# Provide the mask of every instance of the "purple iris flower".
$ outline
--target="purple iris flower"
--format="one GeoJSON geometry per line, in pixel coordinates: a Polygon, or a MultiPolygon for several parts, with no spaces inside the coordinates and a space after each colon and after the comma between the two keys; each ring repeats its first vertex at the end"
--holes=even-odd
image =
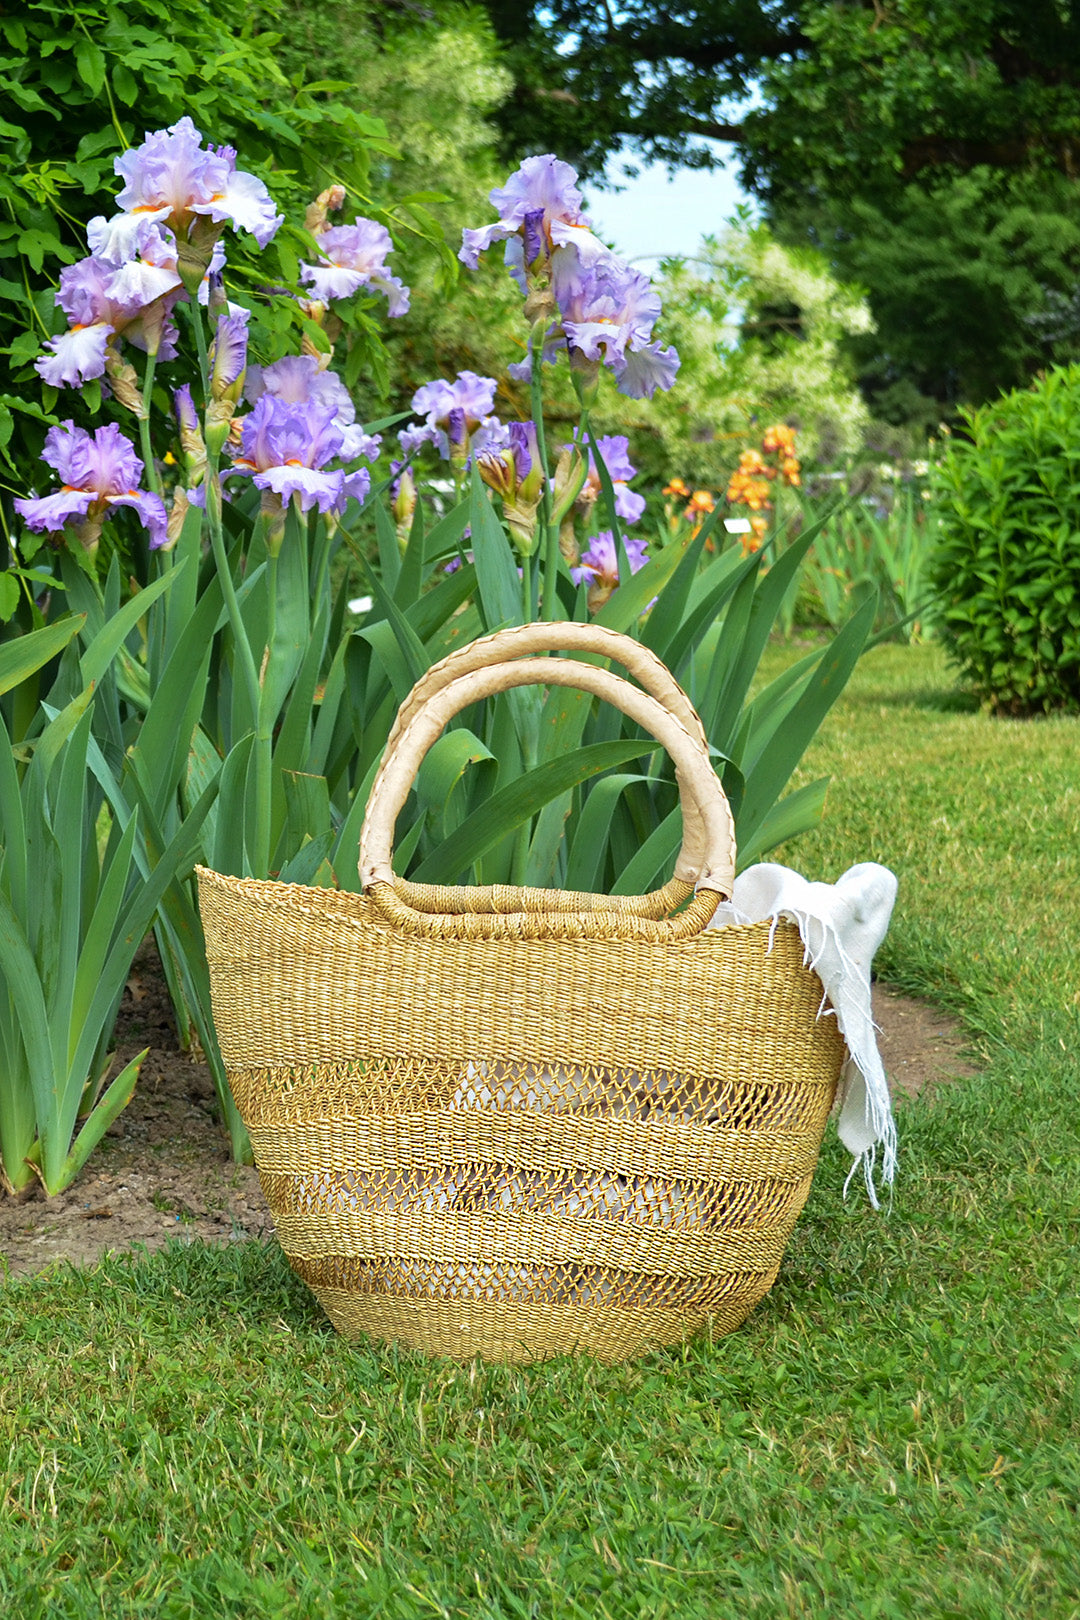
{"type": "Polygon", "coordinates": [[[323,302],[350,297],[362,287],[374,287],[388,298],[388,314],[392,317],[404,315],[409,310],[410,298],[409,289],[386,269],[385,258],[394,247],[389,232],[376,222],[361,217],[351,225],[335,226],[318,234],[315,239],[320,252],[320,263],[316,265],[300,263],[300,281],[310,287],[314,298],[323,302]]]}
{"type": "Polygon", "coordinates": [[[41,457],[58,473],[63,489],[42,498],[16,499],[14,506],[34,533],[59,533],[71,524],[88,535],[91,544],[95,543],[101,522],[117,507],[133,508],[149,535],[152,550],[161,547],[166,541],[166,511],[159,496],[137,488],[144,467],[132,444],[113,423],[98,428],[92,436],[69,420],[49,430],[41,457]]]}
{"type": "Polygon", "coordinates": [[[546,244],[543,231],[544,210],[539,208],[526,212],[522,224],[522,253],[524,263],[527,269],[543,260],[546,244]]]}
{"type": "Polygon", "coordinates": [[[496,241],[507,240],[507,263],[519,281],[524,282],[523,268],[561,247],[575,246],[584,262],[605,250],[591,230],[582,210],[582,199],[573,167],[548,154],[527,158],[508,179],[505,187],[492,189],[488,198],[500,216],[496,222],[478,229],[465,229],[458,257],[469,269],[477,269],[479,255],[496,241]]]}
{"type": "Polygon", "coordinates": [[[450,458],[450,444],[448,429],[453,412],[463,411],[465,428],[473,449],[496,448],[494,441],[503,434],[502,424],[492,414],[496,384],[495,379],[482,377],[466,369],[451,383],[441,379],[422,385],[415,393],[411,402],[413,411],[426,418],[422,425],[400,431],[399,438],[404,456],[410,456],[425,443],[433,444],[445,460],[450,458]]]}
{"type": "Polygon", "coordinates": [[[340,514],[349,496],[362,502],[370,490],[370,474],[366,468],[350,474],[326,464],[340,456],[346,438],[336,422],[332,406],[309,403],[296,405],[267,392],[259,399],[252,412],[243,420],[241,451],[229,472],[250,475],[258,488],[274,492],[284,500],[296,495],[302,512],[316,504],[321,512],[340,514]]]}
{"type": "MultiPolygon", "coordinates": [[[[670,389],[679,365],[677,352],[652,342],[652,331],[661,311],[660,300],[647,277],[604,248],[584,258],[572,243],[555,250],[551,262],[551,284],[561,319],[550,326],[544,338],[542,358],[544,364],[552,364],[562,349],[568,349],[574,364],[595,374],[602,363],[614,372],[620,392],[635,397],[651,397],[657,388],[670,389]]],[[[524,360],[510,365],[507,372],[517,380],[531,381],[533,353],[524,360]]]]}
{"type": "Polygon", "coordinates": [[[135,256],[125,263],[95,253],[62,270],[55,301],[70,319],[69,331],[47,341],[46,352],[34,363],[38,372],[50,386],[75,386],[105,373],[109,341],[122,336],[136,346],[166,360],[176,357],[176,331],[170,315],[183,290],[176,268],[176,247],[155,224],[142,221],[131,243],[135,256]]]}
{"type": "MultiPolygon", "coordinates": [[[[156,233],[166,244],[166,254],[152,262],[171,271],[179,284],[176,241],[172,230],[140,213],[115,215],[110,220],[101,215],[91,219],[87,227],[87,238],[92,254],[126,268],[135,260],[148,257],[144,250],[151,233],[156,233]]],[[[214,242],[206,273],[198,288],[198,301],[204,308],[208,305],[211,280],[220,277],[227,261],[223,244],[219,240],[214,242]]],[[[242,306],[228,302],[227,311],[231,316],[242,312],[242,306]]],[[[146,291],[145,280],[138,290],[146,291]]]]}
{"type": "Polygon", "coordinates": [[[617,371],[621,369],[628,345],[636,348],[649,341],[662,307],[648,277],[611,255],[587,269],[575,264],[569,254],[561,261],[554,278],[554,288],[569,348],[579,350],[587,360],[601,360],[617,371]]]}
{"type": "Polygon", "coordinates": [[[285,217],[276,213],[265,185],[250,174],[236,169],[236,151],[230,147],[202,147],[202,135],[189,116],[166,129],[148,134],[143,144],[114,159],[114,171],[125,183],[116,200],[123,213],[166,223],[179,238],[189,236],[199,217],[219,226],[227,221],[253,234],[260,247],[266,247],[285,217]]]}
{"type": "MultiPolygon", "coordinates": [[[[618,557],[613,532],[605,529],[590,540],[589,548],[581,555],[580,565],[569,569],[575,583],[586,583],[591,586],[598,585],[612,591],[619,583],[618,557]]],[[[625,536],[623,542],[627,561],[631,574],[638,572],[647,562],[646,542],[640,538],[625,536]]]]}
{"type": "Polygon", "coordinates": [[[343,441],[339,454],[343,461],[352,461],[361,456],[373,462],[378,458],[381,442],[380,435],[369,435],[356,423],[354,402],[338,374],[328,369],[321,369],[318,358],[308,355],[287,356],[264,367],[253,366],[248,369],[244,395],[254,404],[265,395],[271,395],[290,404],[301,405],[312,403],[333,408],[334,424],[341,430],[343,441]]]}
{"type": "MultiPolygon", "coordinates": [[[[645,498],[627,487],[629,480],[636,476],[637,470],[629,460],[627,438],[624,434],[600,437],[596,442],[602,460],[612,482],[616,515],[626,523],[633,523],[639,520],[646,508],[645,498]]],[[[576,503],[584,509],[592,508],[602,491],[602,484],[593,454],[590,449],[587,476],[576,503]]]]}
{"type": "MultiPolygon", "coordinates": [[[[550,363],[565,345],[574,363],[595,370],[602,363],[614,372],[620,392],[635,398],[651,397],[657,388],[671,388],[680,363],[676,351],[652,341],[652,330],[660,313],[660,301],[647,277],[607,251],[586,263],[572,247],[557,253],[552,265],[552,286],[562,321],[552,326],[544,339],[543,361],[550,363]]],[[[527,381],[531,373],[531,356],[524,362],[510,366],[510,373],[527,381]]]]}
{"type": "Polygon", "coordinates": [[[496,383],[494,379],[482,377],[468,369],[460,372],[452,383],[439,379],[424,385],[416,391],[411,402],[414,412],[428,417],[441,425],[447,421],[452,410],[459,408],[464,411],[470,430],[476,427],[492,412],[496,383]]]}

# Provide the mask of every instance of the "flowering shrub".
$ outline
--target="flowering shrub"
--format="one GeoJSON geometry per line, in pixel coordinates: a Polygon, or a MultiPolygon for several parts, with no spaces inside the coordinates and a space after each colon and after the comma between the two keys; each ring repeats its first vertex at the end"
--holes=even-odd
{"type": "MultiPolygon", "coordinates": [[[[572,171],[550,155],[527,160],[492,197],[497,220],[466,231],[460,256],[467,267],[498,241],[521,299],[531,415],[507,422],[495,410],[502,382],[469,370],[418,387],[388,475],[381,468],[383,423],[366,429],[334,364],[334,300],[375,288],[391,317],[407,305],[408,291],[386,267],[390,241],[374,221],[328,226],[347,201],[341,186],[326,187],[306,215],[318,255],[297,265],[301,288],[274,295],[307,311],[303,352],[252,362],[250,313],[225,292],[224,231],[230,223],[269,243],[287,226],[265,186],[184,118],[118,159],[121,212],[92,222],[89,256],[67,269],[57,297],[70,325],[39,356],[39,366],[104,384],[108,412],[135,418],[141,452],[111,419],[91,435],[69,423],[49,435],[47,459],[66,487],[20,498],[22,561],[63,588],[34,604],[37,613],[85,613],[80,659],[63,663],[44,706],[23,703],[15,745],[32,744],[64,704],[85,703],[84,765],[97,784],[86,815],[108,805],[111,841],[130,855],[123,883],[101,880],[102,905],[149,905],[182,1029],[193,1025],[214,1069],[236,1152],[245,1150],[215,1043],[201,933],[188,871],[194,858],[227,873],[356,888],[356,836],[396,703],[449,642],[507,623],[586,616],[642,636],[696,694],[734,806],[744,862],[815,822],[825,785],[779,795],[863,643],[866,614],[843,628],[822,669],[810,665],[746,702],[762,645],[809,542],[792,545],[767,573],[738,547],[707,551],[718,513],[653,543],[631,531],[645,513],[626,434],[594,435],[589,420],[608,376],[624,400],[669,390],[679,357],[655,335],[661,308],[646,279],[610,254],[588,226],[572,171]],[[117,556],[103,544],[104,518],[128,506],[146,533],[129,528],[127,555],[149,583],[126,602],[117,556]],[[543,385],[555,365],[572,377],[577,417],[550,448],[543,385]],[[348,618],[349,582],[330,568],[346,547],[370,589],[348,618]],[[183,364],[187,328],[199,374],[165,373],[183,364]],[[175,384],[169,413],[161,409],[164,378],[175,384]],[[141,378],[129,356],[145,353],[141,378]]],[[[675,856],[681,827],[673,770],[622,717],[595,715],[589,701],[531,690],[480,707],[429,751],[400,830],[399,864],[420,881],[530,882],[627,890],[649,887],[675,856]]],[[[50,1187],[72,1167],[58,1145],[71,1120],[37,1117],[50,1187]]],[[[9,1084],[40,1100],[51,1095],[44,1049],[9,1084]]],[[[0,934],[0,977],[11,970],[0,934]]]]}
{"type": "Polygon", "coordinates": [[[930,482],[938,520],[938,545],[931,559],[931,582],[941,594],[935,625],[949,652],[982,701],[998,712],[1021,713],[1080,708],[1080,366],[1052,370],[1028,389],[1012,392],[993,404],[962,414],[963,430],[949,437],[930,482]]]}

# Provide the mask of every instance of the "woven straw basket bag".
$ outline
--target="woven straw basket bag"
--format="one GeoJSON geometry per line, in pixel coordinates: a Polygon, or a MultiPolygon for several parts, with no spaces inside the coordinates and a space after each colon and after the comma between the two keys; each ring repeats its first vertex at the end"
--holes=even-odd
{"type": "Polygon", "coordinates": [[[580,1349],[610,1363],[680,1339],[706,1323],[730,1332],[768,1291],[809,1188],[846,1049],[832,1019],[819,1017],[824,992],[793,925],[705,929],[720,898],[730,895],[735,856],[732,820],[694,708],[664,666],[639,644],[591,624],[528,625],[474,642],[430,669],[402,706],[369,798],[359,853],[363,895],[198,872],[219,1043],[284,1253],[342,1333],[396,1339],[438,1354],[525,1362],[580,1349]],[[482,697],[528,683],[576,687],[611,702],[654,735],[675,760],[685,837],[673,880],[652,895],[630,898],[511,888],[433,888],[396,879],[391,868],[393,829],[424,755],[452,716],[482,697]],[[575,659],[533,656],[538,652],[575,651],[621,661],[640,685],[575,659]]]}

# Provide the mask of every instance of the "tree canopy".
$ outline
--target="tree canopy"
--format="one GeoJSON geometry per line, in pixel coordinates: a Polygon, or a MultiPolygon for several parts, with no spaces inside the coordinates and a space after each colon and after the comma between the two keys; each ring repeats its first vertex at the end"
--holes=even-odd
{"type": "Polygon", "coordinates": [[[704,0],[662,8],[643,0],[484,0],[516,83],[499,116],[508,151],[559,149],[595,173],[614,149],[625,144],[648,157],[707,165],[734,145],[742,156],[747,184],[763,198],[817,187],[844,196],[952,176],[979,166],[1013,169],[1048,167],[1069,175],[1080,172],[1080,2],[1074,0],[869,0],[704,0]]]}

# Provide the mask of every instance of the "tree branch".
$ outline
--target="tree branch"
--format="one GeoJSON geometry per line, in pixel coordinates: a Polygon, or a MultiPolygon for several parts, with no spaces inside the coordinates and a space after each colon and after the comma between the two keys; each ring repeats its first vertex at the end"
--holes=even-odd
{"type": "Polygon", "coordinates": [[[928,168],[953,167],[965,171],[981,165],[1012,170],[1026,166],[1039,152],[1049,154],[1056,168],[1071,178],[1080,174],[1080,142],[1065,137],[1037,136],[1019,136],[1011,140],[991,141],[937,135],[923,137],[905,144],[902,153],[902,176],[907,182],[928,168]]]}

